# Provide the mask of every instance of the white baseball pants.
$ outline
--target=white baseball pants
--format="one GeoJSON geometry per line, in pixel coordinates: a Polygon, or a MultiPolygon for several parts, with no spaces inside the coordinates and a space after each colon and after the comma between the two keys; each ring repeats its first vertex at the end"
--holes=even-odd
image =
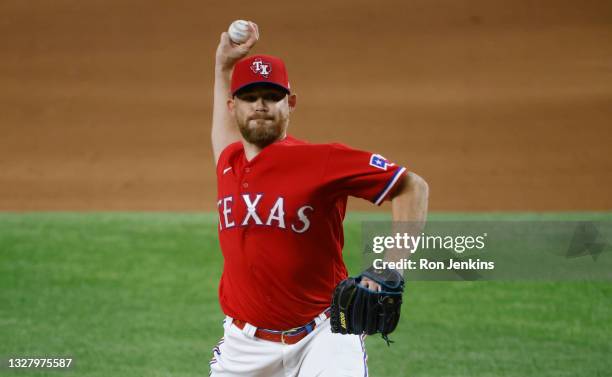
{"type": "Polygon", "coordinates": [[[213,349],[213,357],[210,363],[210,376],[217,377],[357,377],[368,377],[367,358],[363,337],[356,335],[335,334],[331,332],[329,319],[322,320],[320,316],[315,319],[317,326],[313,331],[297,343],[290,345],[264,340],[254,337],[256,328],[248,323],[242,330],[232,324],[232,317],[226,317],[224,324],[224,336],[213,349]]]}

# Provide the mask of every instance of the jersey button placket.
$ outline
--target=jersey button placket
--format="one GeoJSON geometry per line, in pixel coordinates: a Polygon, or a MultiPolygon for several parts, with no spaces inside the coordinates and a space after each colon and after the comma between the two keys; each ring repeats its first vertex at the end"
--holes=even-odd
{"type": "MultiPolygon", "coordinates": [[[[245,180],[247,179],[246,174],[250,172],[252,168],[248,167],[244,167],[242,175],[241,173],[241,186],[243,191],[249,188],[249,183],[245,180]]],[[[249,227],[245,227],[243,230],[243,239],[248,237],[250,236],[249,227]]],[[[253,266],[250,266],[251,271],[252,273],[254,269],[253,266]]]]}
{"type": "MultiPolygon", "coordinates": [[[[248,181],[247,183],[243,174],[243,181],[242,185],[243,189],[247,189],[249,186],[248,181]]],[[[244,168],[244,173],[246,174],[251,172],[251,168],[247,166],[247,167],[244,168]]]]}

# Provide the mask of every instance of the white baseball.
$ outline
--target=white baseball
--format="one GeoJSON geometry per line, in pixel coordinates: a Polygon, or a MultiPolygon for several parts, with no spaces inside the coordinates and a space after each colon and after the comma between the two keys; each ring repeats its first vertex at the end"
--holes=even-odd
{"type": "Polygon", "coordinates": [[[251,31],[249,27],[249,22],[244,20],[235,20],[230,26],[228,30],[229,36],[232,41],[237,44],[241,44],[245,43],[248,39],[250,35],[251,31]]]}

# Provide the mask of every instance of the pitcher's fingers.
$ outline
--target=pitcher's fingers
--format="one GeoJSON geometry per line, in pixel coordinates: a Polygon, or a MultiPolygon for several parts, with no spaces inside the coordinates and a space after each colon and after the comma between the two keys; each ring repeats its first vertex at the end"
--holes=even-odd
{"type": "Polygon", "coordinates": [[[259,32],[258,25],[256,23],[249,21],[255,32],[256,34],[258,40],[259,38],[259,32]]]}
{"type": "Polygon", "coordinates": [[[252,23],[249,23],[249,27],[251,30],[249,37],[245,43],[245,47],[250,50],[256,43],[257,42],[259,37],[257,29],[254,27],[252,23]]]}
{"type": "Polygon", "coordinates": [[[362,280],[360,284],[366,288],[376,292],[380,292],[381,290],[381,286],[376,282],[369,279],[367,280],[362,280]]]}

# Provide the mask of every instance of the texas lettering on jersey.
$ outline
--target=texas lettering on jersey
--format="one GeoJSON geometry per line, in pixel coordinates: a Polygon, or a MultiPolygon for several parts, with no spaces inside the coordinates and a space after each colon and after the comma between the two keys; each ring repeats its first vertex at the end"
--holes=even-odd
{"type": "Polygon", "coordinates": [[[265,194],[244,194],[240,195],[239,199],[246,208],[246,212],[242,219],[235,219],[232,209],[237,200],[232,196],[228,196],[221,199],[217,202],[219,210],[219,227],[220,231],[238,226],[260,225],[285,229],[289,228],[296,233],[305,233],[310,227],[310,221],[307,214],[315,209],[309,205],[304,205],[299,207],[296,214],[297,221],[290,224],[286,224],[285,211],[285,200],[282,196],[276,198],[273,205],[267,213],[261,213],[258,207],[265,194]]]}
{"type": "Polygon", "coordinates": [[[348,196],[363,198],[376,205],[390,199],[397,182],[405,175],[406,169],[391,162],[381,155],[354,149],[341,144],[311,144],[288,136],[282,140],[269,145],[251,160],[247,160],[241,142],[231,144],[220,154],[217,169],[217,197],[219,242],[224,259],[223,273],[219,285],[220,304],[225,314],[262,328],[282,330],[303,325],[329,307],[332,293],[337,284],[348,276],[342,253],[344,242],[343,225],[348,196]]]}

